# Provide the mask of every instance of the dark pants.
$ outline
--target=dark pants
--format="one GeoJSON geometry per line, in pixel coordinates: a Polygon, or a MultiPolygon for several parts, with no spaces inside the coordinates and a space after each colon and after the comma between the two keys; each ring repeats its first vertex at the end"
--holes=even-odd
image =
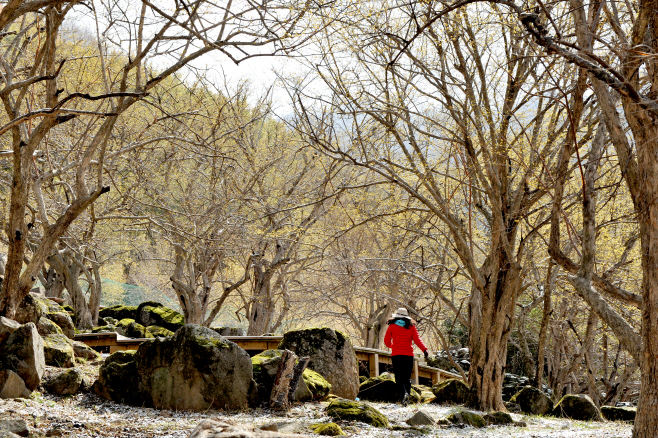
{"type": "Polygon", "coordinates": [[[414,356],[409,356],[397,355],[392,357],[392,361],[398,392],[400,399],[403,399],[405,395],[411,393],[411,379],[410,381],[414,363],[414,356]]]}

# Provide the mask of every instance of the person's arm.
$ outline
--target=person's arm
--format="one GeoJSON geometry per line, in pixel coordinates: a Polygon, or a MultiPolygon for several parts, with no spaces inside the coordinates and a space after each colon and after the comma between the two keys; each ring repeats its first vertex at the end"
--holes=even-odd
{"type": "Polygon", "coordinates": [[[416,326],[412,326],[411,328],[412,332],[412,338],[413,340],[420,349],[425,353],[429,350],[427,348],[421,339],[417,330],[416,326]]]}
{"type": "Polygon", "coordinates": [[[385,345],[389,348],[392,348],[393,343],[392,342],[392,325],[389,325],[385,334],[384,341],[385,345]]]}

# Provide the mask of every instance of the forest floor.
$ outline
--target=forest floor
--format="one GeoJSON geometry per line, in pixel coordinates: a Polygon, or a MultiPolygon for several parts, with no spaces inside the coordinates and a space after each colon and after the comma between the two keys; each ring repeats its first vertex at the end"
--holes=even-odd
{"type": "MultiPolygon", "coordinates": [[[[70,397],[58,397],[35,392],[30,400],[0,400],[0,419],[24,419],[34,436],[63,436],[81,438],[129,438],[186,438],[199,422],[205,419],[218,419],[231,422],[260,426],[277,422],[280,431],[290,433],[308,433],[307,426],[314,423],[331,421],[326,415],[324,403],[308,403],[299,405],[284,414],[259,409],[236,412],[210,411],[201,413],[181,412],[134,407],[108,401],[93,394],[80,394],[70,397]]],[[[428,436],[446,437],[555,438],[625,438],[631,436],[632,425],[612,422],[584,422],[513,414],[514,419],[526,422],[527,427],[490,427],[482,429],[449,427],[445,428],[434,427],[423,432],[411,429],[396,430],[378,429],[362,423],[340,424],[348,436],[364,438],[428,436]]],[[[370,403],[389,418],[392,426],[405,427],[404,421],[421,408],[436,419],[443,418],[460,408],[433,404],[404,406],[382,403],[370,403]]],[[[93,367],[85,367],[86,372],[93,373],[93,367]]]]}

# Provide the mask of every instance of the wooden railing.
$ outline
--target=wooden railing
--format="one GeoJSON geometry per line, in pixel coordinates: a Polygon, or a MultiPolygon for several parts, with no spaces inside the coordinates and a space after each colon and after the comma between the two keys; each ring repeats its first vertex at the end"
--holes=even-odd
{"type": "MultiPolygon", "coordinates": [[[[129,338],[113,332],[104,332],[100,333],[88,333],[75,335],[75,340],[80,341],[95,349],[112,353],[125,350],[136,350],[141,343],[147,340],[146,338],[129,338]]],[[[357,358],[362,363],[367,363],[368,371],[370,376],[379,376],[382,369],[386,369],[387,365],[392,365],[392,358],[390,353],[386,351],[360,347],[354,347],[357,358]]],[[[227,336],[225,338],[235,343],[248,352],[252,356],[266,350],[277,348],[283,337],[279,336],[227,336]]],[[[415,358],[412,379],[416,384],[420,384],[422,379],[433,384],[449,378],[462,379],[459,375],[420,363],[418,358],[415,358]]]]}

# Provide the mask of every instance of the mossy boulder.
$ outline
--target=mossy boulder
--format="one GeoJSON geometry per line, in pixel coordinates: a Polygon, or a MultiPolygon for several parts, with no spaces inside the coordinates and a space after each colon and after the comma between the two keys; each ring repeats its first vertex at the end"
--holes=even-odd
{"type": "MultiPolygon", "coordinates": [[[[280,358],[283,352],[282,350],[267,350],[251,358],[253,371],[253,377],[258,385],[258,401],[255,403],[267,403],[269,400],[280,362],[280,358]]],[[[297,388],[295,395],[295,400],[300,401],[309,401],[315,398],[322,398],[325,394],[319,397],[311,391],[306,382],[306,372],[311,370],[305,370],[297,388]]],[[[328,385],[326,380],[324,384],[328,385]]],[[[321,376],[317,375],[323,380],[321,376]]]]}
{"type": "Polygon", "coordinates": [[[73,395],[79,392],[83,379],[83,373],[78,369],[72,368],[70,369],[61,371],[51,376],[45,381],[43,385],[46,390],[47,391],[53,394],[62,396],[69,395],[73,395]]]}
{"type": "Polygon", "coordinates": [[[376,409],[364,402],[359,402],[343,399],[335,399],[326,408],[327,415],[336,420],[343,421],[356,421],[373,425],[373,426],[383,428],[389,428],[389,419],[376,409]]]}
{"type": "Polygon", "coordinates": [[[316,372],[308,368],[304,370],[302,377],[308,388],[312,394],[314,399],[321,399],[327,396],[331,391],[332,386],[323,376],[316,372]]]}
{"type": "Polygon", "coordinates": [[[104,308],[99,311],[99,316],[103,318],[109,317],[115,319],[119,321],[123,319],[130,319],[137,320],[137,306],[132,306],[116,305],[110,307],[104,308]]]}
{"type": "Polygon", "coordinates": [[[146,302],[140,304],[137,308],[135,321],[146,327],[154,325],[163,327],[173,332],[175,332],[185,324],[185,321],[183,315],[156,302],[146,302]]]}
{"type": "Polygon", "coordinates": [[[4,341],[15,331],[21,327],[21,324],[11,319],[0,316],[0,347],[4,341]]]}
{"type": "Polygon", "coordinates": [[[556,404],[551,415],[558,417],[563,417],[583,421],[602,421],[601,413],[589,396],[582,394],[567,394],[556,404]]]}
{"type": "Polygon", "coordinates": [[[487,424],[488,425],[505,425],[514,424],[514,420],[509,413],[500,411],[493,411],[485,414],[483,417],[487,424]]]}
{"type": "Polygon", "coordinates": [[[636,408],[628,407],[621,407],[603,406],[599,409],[603,417],[604,418],[609,421],[620,421],[633,423],[635,421],[636,413],[636,408]]]}
{"type": "Polygon", "coordinates": [[[146,398],[144,404],[161,409],[204,411],[210,409],[241,409],[246,407],[251,395],[257,389],[253,377],[252,362],[247,352],[234,343],[227,340],[208,328],[190,324],[180,328],[172,338],[157,338],[143,342],[139,347],[135,356],[135,360],[140,378],[139,386],[146,398]]]}
{"type": "MultiPolygon", "coordinates": [[[[360,399],[365,400],[379,402],[396,403],[402,401],[402,396],[399,391],[394,375],[389,373],[384,373],[377,377],[372,377],[361,383],[358,395],[360,399]]],[[[412,388],[410,396],[410,400],[412,403],[416,403],[420,402],[421,398],[417,391],[412,388]]]]}
{"type": "Polygon", "coordinates": [[[83,343],[82,342],[69,340],[69,342],[73,348],[75,357],[87,360],[97,360],[101,358],[101,355],[90,347],[83,343]]]}
{"type": "Polygon", "coordinates": [[[72,319],[68,312],[64,311],[61,307],[59,309],[55,308],[51,308],[49,312],[46,314],[47,318],[59,326],[63,332],[68,338],[73,339],[75,335],[75,327],[72,319]]]}
{"type": "Polygon", "coordinates": [[[146,331],[153,337],[170,337],[174,335],[174,332],[163,327],[153,325],[146,328],[146,331]]]}
{"type": "Polygon", "coordinates": [[[109,356],[99,370],[99,376],[92,386],[92,390],[100,396],[112,401],[134,405],[142,405],[144,397],[139,388],[140,378],[135,360],[136,351],[129,350],[116,352],[109,356]]]}
{"type": "Polygon", "coordinates": [[[545,415],[551,413],[554,408],[553,403],[549,397],[537,388],[530,386],[525,386],[524,388],[511,398],[510,403],[514,403],[518,404],[522,412],[537,415],[545,415]]]}
{"type": "Polygon", "coordinates": [[[287,349],[293,351],[300,357],[310,356],[309,368],[321,374],[332,386],[332,393],[347,399],[353,399],[357,396],[359,388],[358,369],[358,361],[353,347],[348,337],[341,332],[326,327],[322,328],[311,328],[292,331],[285,333],[278,349],[287,349]]]}
{"type": "Polygon", "coordinates": [[[455,424],[461,424],[471,426],[477,428],[481,428],[486,427],[487,424],[483,416],[471,411],[462,411],[451,414],[446,418],[450,423],[455,424]]]}
{"type": "Polygon", "coordinates": [[[38,293],[30,292],[24,298],[19,305],[13,319],[21,324],[25,324],[30,322],[37,325],[41,317],[45,316],[48,312],[50,306],[54,304],[46,298],[38,293]]]}
{"type": "Polygon", "coordinates": [[[431,388],[427,386],[423,385],[412,385],[412,388],[419,394],[420,398],[420,403],[426,404],[433,402],[436,398],[431,388]]]}
{"type": "Polygon", "coordinates": [[[450,404],[464,404],[469,400],[470,394],[470,387],[460,379],[448,379],[435,385],[432,390],[436,398],[434,401],[435,403],[450,404]]]}
{"type": "Polygon", "coordinates": [[[107,325],[109,326],[101,326],[92,328],[91,333],[99,333],[112,332],[116,332],[116,327],[112,325],[107,325]]]}
{"type": "Polygon", "coordinates": [[[75,366],[75,357],[74,350],[67,337],[62,334],[54,334],[43,337],[44,351],[44,356],[46,365],[62,368],[70,368],[75,366]]]}
{"type": "Polygon", "coordinates": [[[49,319],[45,317],[41,317],[36,325],[38,332],[42,337],[53,334],[63,334],[62,329],[56,324],[49,319]]]}
{"type": "Polygon", "coordinates": [[[0,370],[0,399],[29,398],[30,396],[30,392],[26,387],[23,379],[14,372],[10,370],[0,370]]]}
{"type": "Polygon", "coordinates": [[[119,332],[125,336],[132,338],[155,338],[143,325],[138,323],[134,320],[126,318],[120,321],[117,325],[117,332],[119,332]]]}
{"type": "Polygon", "coordinates": [[[346,435],[338,424],[331,422],[333,423],[321,423],[313,424],[309,426],[310,430],[319,435],[328,436],[344,436],[346,435]]]}
{"type": "Polygon", "coordinates": [[[39,385],[44,374],[46,365],[44,354],[44,342],[42,338],[38,333],[36,326],[32,323],[27,323],[14,330],[0,347],[0,369],[5,369],[13,371],[24,380],[25,385],[31,392],[39,385]]]}

